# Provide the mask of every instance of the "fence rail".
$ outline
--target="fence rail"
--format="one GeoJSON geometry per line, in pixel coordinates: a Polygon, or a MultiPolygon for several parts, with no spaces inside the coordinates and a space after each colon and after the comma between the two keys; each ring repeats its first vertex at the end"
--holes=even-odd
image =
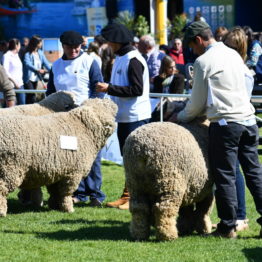
{"type": "MultiPolygon", "coordinates": [[[[160,120],[162,123],[163,119],[163,99],[167,97],[180,99],[182,98],[187,99],[185,98],[190,98],[191,95],[189,94],[172,94],[154,93],[150,93],[150,97],[153,98],[160,98],[160,120]]],[[[15,89],[15,92],[18,93],[24,93],[33,94],[31,93],[40,94],[38,93],[43,94],[47,91],[45,89],[41,90],[27,89],[19,90],[21,89],[15,89]]],[[[261,96],[256,95],[251,97],[251,102],[254,103],[261,103],[262,105],[262,96],[261,96]]],[[[262,118],[256,116],[257,120],[260,122],[262,122],[262,118]]]]}

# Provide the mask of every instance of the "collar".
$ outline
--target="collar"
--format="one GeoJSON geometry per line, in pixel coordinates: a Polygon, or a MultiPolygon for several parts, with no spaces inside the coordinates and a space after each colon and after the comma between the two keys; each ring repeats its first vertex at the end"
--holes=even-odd
{"type": "Polygon", "coordinates": [[[116,55],[121,56],[122,56],[131,51],[135,50],[135,49],[132,45],[128,43],[128,44],[123,45],[116,53],[116,55]]]}

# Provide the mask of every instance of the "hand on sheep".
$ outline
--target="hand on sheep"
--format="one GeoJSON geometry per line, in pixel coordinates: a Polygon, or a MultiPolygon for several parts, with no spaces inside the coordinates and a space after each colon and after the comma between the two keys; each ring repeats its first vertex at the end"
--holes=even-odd
{"type": "Polygon", "coordinates": [[[105,92],[105,94],[108,90],[108,88],[109,84],[105,83],[98,82],[96,85],[96,92],[105,92]]]}

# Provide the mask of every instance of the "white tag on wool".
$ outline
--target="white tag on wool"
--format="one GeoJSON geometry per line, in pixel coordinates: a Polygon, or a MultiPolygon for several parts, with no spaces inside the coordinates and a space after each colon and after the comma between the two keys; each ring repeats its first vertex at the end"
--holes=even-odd
{"type": "Polygon", "coordinates": [[[60,147],[61,149],[72,150],[77,150],[77,137],[73,136],[65,136],[61,135],[60,138],[60,147]]]}

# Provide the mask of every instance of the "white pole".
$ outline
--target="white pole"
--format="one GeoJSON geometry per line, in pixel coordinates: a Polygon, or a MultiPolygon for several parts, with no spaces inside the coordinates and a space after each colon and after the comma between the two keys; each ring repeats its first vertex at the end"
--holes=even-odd
{"type": "Polygon", "coordinates": [[[150,30],[151,34],[155,34],[155,26],[156,22],[155,24],[156,14],[156,0],[150,0],[150,30]]]}

